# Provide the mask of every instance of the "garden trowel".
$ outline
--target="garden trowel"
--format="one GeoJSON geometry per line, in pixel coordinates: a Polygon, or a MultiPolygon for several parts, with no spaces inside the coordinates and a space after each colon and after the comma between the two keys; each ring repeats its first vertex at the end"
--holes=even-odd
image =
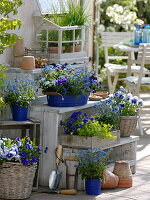
{"type": "Polygon", "coordinates": [[[59,145],[56,150],[56,171],[52,171],[49,178],[49,189],[52,190],[56,190],[58,187],[61,177],[62,173],[58,171],[58,167],[61,160],[62,150],[63,150],[62,145],[59,145]]]}

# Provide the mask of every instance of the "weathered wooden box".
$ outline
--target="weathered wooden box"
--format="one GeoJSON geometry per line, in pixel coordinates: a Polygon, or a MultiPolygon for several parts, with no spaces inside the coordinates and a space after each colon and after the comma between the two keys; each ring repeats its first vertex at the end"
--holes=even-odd
{"type": "Polygon", "coordinates": [[[116,136],[116,139],[102,139],[98,136],[88,137],[84,136],[68,135],[62,134],[60,137],[60,142],[63,147],[80,148],[86,148],[84,149],[91,148],[102,148],[100,149],[108,148],[115,144],[118,144],[120,141],[120,132],[119,130],[111,132],[116,136]]]}

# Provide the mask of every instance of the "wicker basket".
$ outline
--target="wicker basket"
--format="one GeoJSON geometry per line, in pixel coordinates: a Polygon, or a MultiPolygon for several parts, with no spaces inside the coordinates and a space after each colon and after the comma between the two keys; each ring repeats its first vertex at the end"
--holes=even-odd
{"type": "Polygon", "coordinates": [[[137,124],[137,119],[140,117],[138,116],[121,116],[120,119],[120,136],[123,137],[127,137],[131,135],[135,132],[137,124]]]}
{"type": "Polygon", "coordinates": [[[23,164],[12,162],[7,162],[0,166],[0,199],[25,199],[30,197],[32,189],[33,182],[37,166],[35,163],[35,165],[27,166],[28,167],[21,165],[23,164]]]}

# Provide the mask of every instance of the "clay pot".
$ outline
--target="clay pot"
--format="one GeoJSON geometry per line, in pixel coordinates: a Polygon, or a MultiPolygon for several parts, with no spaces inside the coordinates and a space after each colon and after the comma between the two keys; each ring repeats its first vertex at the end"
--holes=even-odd
{"type": "MultiPolygon", "coordinates": [[[[58,47],[48,47],[49,52],[54,54],[58,54],[58,47]]],[[[62,53],[65,49],[64,46],[63,48],[62,46],[62,53]]]]}
{"type": "MultiPolygon", "coordinates": [[[[81,45],[75,45],[74,48],[74,52],[80,52],[81,50],[81,45]]],[[[73,45],[70,45],[67,49],[67,53],[72,53],[73,51],[73,45]]]]}
{"type": "Polygon", "coordinates": [[[13,67],[20,68],[21,68],[23,56],[14,56],[13,65],[13,67]]]}
{"type": "Polygon", "coordinates": [[[19,39],[13,47],[13,55],[16,56],[24,56],[25,54],[24,40],[23,39],[19,39]]]}
{"type": "Polygon", "coordinates": [[[107,170],[104,170],[103,174],[102,187],[102,188],[106,188],[104,189],[109,188],[117,188],[119,180],[118,176],[107,170]]]}
{"type": "Polygon", "coordinates": [[[22,60],[21,69],[26,70],[34,70],[35,68],[35,60],[34,56],[24,56],[22,60]]]}
{"type": "Polygon", "coordinates": [[[118,188],[128,188],[132,187],[132,175],[129,163],[128,161],[116,161],[115,164],[114,168],[113,173],[119,177],[118,188]]]}

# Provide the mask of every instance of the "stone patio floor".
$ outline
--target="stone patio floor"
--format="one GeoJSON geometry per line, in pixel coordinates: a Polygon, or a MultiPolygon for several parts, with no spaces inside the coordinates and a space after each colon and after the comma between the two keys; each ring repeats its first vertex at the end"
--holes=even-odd
{"type": "Polygon", "coordinates": [[[133,187],[125,189],[123,188],[109,189],[103,189],[101,194],[97,196],[92,196],[86,195],[84,191],[80,191],[75,195],[50,194],[43,193],[37,192],[32,192],[32,194],[29,200],[150,200],[150,103],[149,99],[150,95],[148,94],[142,94],[141,97],[144,101],[146,106],[142,109],[141,114],[141,119],[144,131],[144,135],[142,137],[139,133],[138,127],[135,133],[135,135],[136,135],[140,136],[137,147],[137,165],[136,172],[133,176],[133,187]]]}

